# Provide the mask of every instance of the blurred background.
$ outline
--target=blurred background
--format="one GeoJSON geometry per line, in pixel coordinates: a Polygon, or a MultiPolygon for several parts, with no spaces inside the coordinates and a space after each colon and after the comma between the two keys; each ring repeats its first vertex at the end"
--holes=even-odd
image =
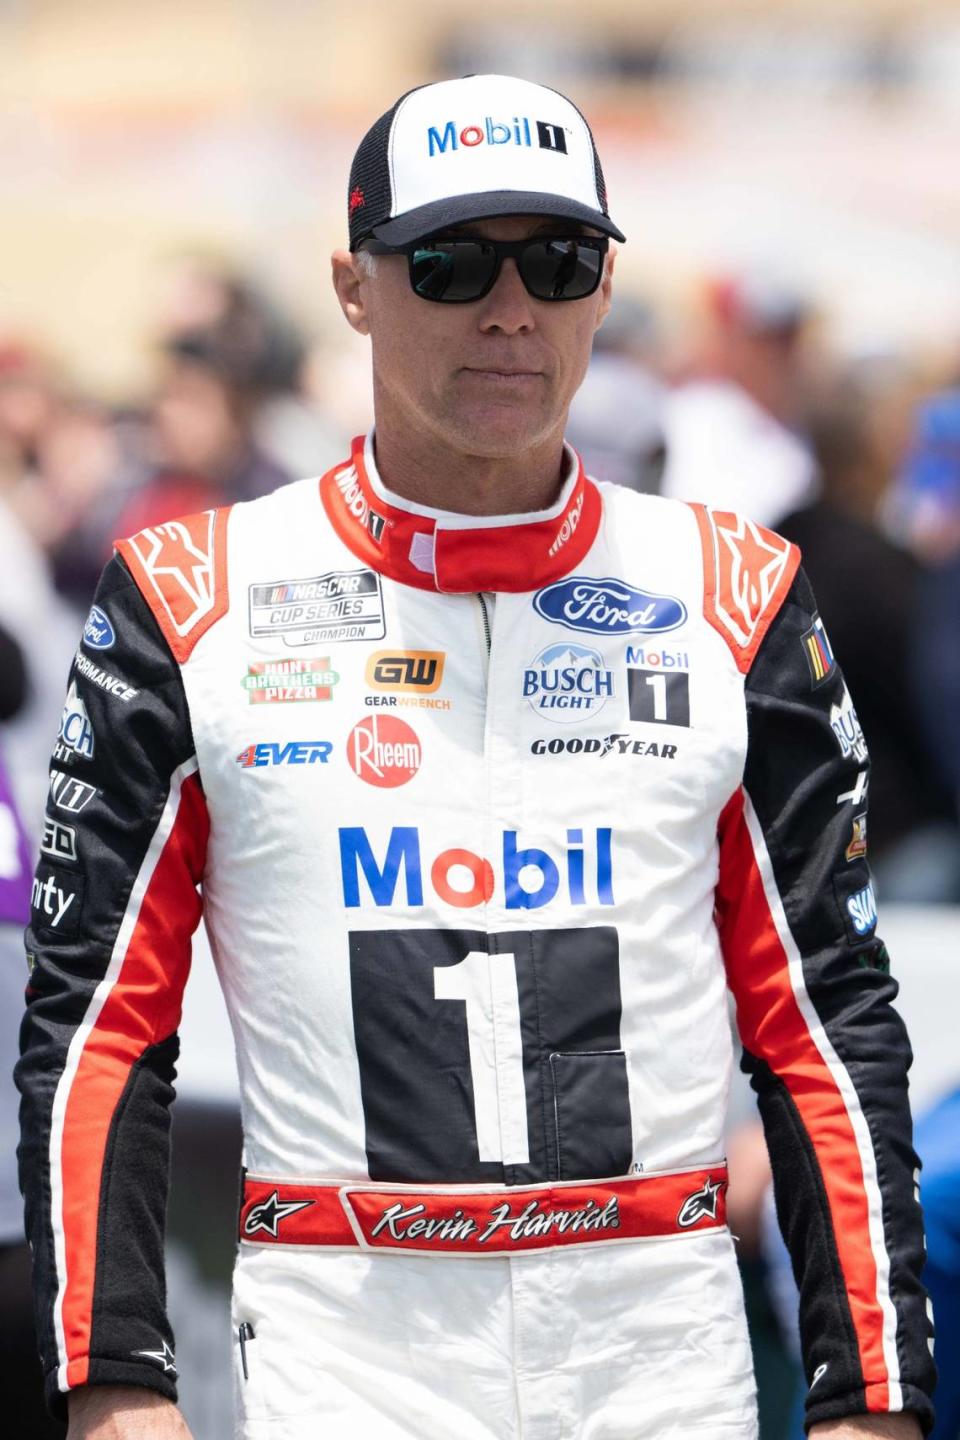
{"type": "MultiPolygon", "coordinates": [[[[955,1024],[960,928],[960,16],[954,0],[487,0],[481,14],[428,0],[406,7],[375,0],[141,0],[0,0],[0,783],[0,1387],[22,1386],[17,1435],[49,1434],[29,1395],[25,1265],[12,1168],[14,1105],[7,1079],[22,985],[23,876],[32,866],[67,668],[95,581],[115,537],[186,511],[259,494],[335,463],[371,418],[367,347],[343,324],[329,284],[329,251],[344,242],[347,168],[363,130],[407,88],[432,79],[496,69],[563,89],[592,120],[614,213],[629,238],[617,261],[617,296],[569,427],[593,474],[638,488],[739,508],[799,542],[873,755],[869,842],[885,930],[917,1051],[914,1081],[940,1330],[937,1355],[947,1379],[937,1440],[960,1435],[960,1245],[952,1201],[960,1165],[955,1024]]],[[[238,1147],[231,1046],[201,940],[188,1005],[175,1149],[170,1278],[186,1409],[198,1440],[230,1436],[226,1285],[231,1257],[238,1147]]],[[[797,1435],[797,1363],[789,1276],[772,1230],[764,1149],[747,1094],[736,1093],[731,1113],[732,1199],[757,1354],[764,1440],[797,1435]]]]}

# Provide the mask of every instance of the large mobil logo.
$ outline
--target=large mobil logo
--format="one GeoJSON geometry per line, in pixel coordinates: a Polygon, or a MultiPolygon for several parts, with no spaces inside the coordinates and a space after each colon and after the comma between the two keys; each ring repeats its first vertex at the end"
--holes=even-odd
{"type": "Polygon", "coordinates": [[[460,128],[452,118],[441,125],[429,126],[427,132],[428,157],[448,152],[455,152],[462,147],[469,149],[479,146],[515,145],[525,148],[537,148],[567,154],[566,127],[525,117],[512,116],[509,121],[499,120],[487,115],[481,123],[470,123],[460,128]]]}
{"type": "Polygon", "coordinates": [[[420,830],[415,826],[394,826],[385,844],[376,849],[364,827],[340,827],[339,837],[344,904],[349,908],[358,908],[371,900],[376,907],[425,905],[425,859],[429,884],[436,898],[458,908],[471,908],[488,902],[500,887],[507,909],[539,909],[561,894],[571,905],[614,905],[612,846],[612,829],[601,827],[591,832],[573,828],[566,830],[566,846],[559,852],[520,844],[517,830],[504,830],[495,870],[493,861],[463,847],[446,848],[431,859],[423,854],[420,830]]]}
{"type": "Polygon", "coordinates": [[[681,601],[670,596],[648,592],[611,577],[597,578],[575,576],[554,583],[537,592],[533,599],[534,608],[543,618],[579,632],[612,636],[642,633],[659,633],[675,630],[687,620],[687,609],[681,601]]]}

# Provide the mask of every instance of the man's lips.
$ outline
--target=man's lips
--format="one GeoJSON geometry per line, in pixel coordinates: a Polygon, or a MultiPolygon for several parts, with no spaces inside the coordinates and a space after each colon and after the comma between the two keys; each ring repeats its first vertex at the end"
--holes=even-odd
{"type": "Polygon", "coordinates": [[[501,381],[505,382],[527,380],[540,378],[543,372],[538,370],[521,368],[491,367],[481,367],[472,366],[463,368],[466,374],[491,380],[495,382],[501,381]]]}

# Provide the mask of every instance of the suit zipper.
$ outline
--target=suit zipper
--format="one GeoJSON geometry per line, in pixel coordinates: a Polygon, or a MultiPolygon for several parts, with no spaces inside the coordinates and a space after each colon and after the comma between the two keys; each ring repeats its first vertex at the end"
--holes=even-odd
{"type": "Polygon", "coordinates": [[[491,630],[489,610],[484,592],[478,592],[477,597],[479,604],[485,644],[485,662],[487,675],[489,675],[489,663],[491,648],[491,630]]]}

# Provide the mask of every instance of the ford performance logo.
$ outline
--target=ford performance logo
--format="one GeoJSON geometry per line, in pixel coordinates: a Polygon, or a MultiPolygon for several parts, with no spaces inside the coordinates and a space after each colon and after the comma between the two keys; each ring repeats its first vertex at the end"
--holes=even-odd
{"type": "Polygon", "coordinates": [[[108,649],[114,645],[116,637],[111,623],[105,612],[99,607],[93,604],[85,623],[83,635],[83,641],[88,647],[101,650],[108,649]]]}
{"type": "Polygon", "coordinates": [[[687,620],[687,610],[682,602],[670,596],[651,594],[609,577],[600,579],[574,577],[553,584],[539,591],[534,598],[534,608],[545,618],[572,630],[603,635],[662,632],[676,629],[687,620]]]}

